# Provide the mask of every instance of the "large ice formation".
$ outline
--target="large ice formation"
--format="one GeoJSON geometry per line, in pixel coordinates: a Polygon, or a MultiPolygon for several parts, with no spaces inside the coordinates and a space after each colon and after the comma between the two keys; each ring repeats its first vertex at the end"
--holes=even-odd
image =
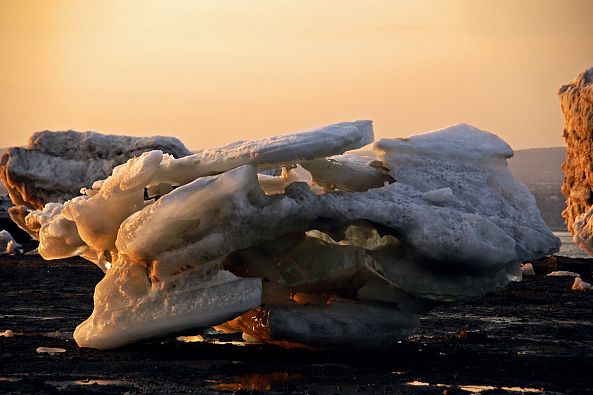
{"type": "Polygon", "coordinates": [[[36,133],[30,138],[26,148],[14,147],[5,150],[0,159],[0,177],[7,189],[11,199],[15,205],[26,205],[31,208],[42,209],[46,203],[53,202],[62,203],[79,195],[81,187],[90,186],[94,181],[103,179],[110,175],[114,167],[146,151],[161,150],[177,157],[185,156],[191,153],[178,139],[170,137],[138,137],[105,135],[93,132],[80,132],[72,131],[56,132],[45,131],[36,133]]]}
{"type": "Polygon", "coordinates": [[[569,231],[573,234],[576,244],[591,255],[593,255],[593,120],[593,67],[578,75],[576,79],[560,88],[559,95],[564,118],[563,134],[567,147],[565,162],[562,167],[565,177],[562,191],[566,198],[567,206],[563,213],[569,231]]]}
{"type": "Polygon", "coordinates": [[[421,315],[436,304],[477,298],[521,276],[520,262],[548,255],[558,250],[559,241],[543,222],[531,193],[511,176],[506,164],[513,150],[496,136],[464,124],[404,139],[381,140],[374,145],[375,159],[342,153],[366,145],[374,139],[370,120],[337,124],[302,133],[230,145],[177,159],[158,150],[145,153],[115,168],[107,180],[96,182],[82,195],[63,203],[50,203],[27,214],[22,223],[40,241],[39,252],[46,260],[80,255],[94,262],[106,272],[96,288],[93,314],[75,329],[74,337],[80,346],[107,349],[145,338],[213,325],[222,330],[242,331],[246,339],[284,345],[362,348],[384,347],[411,334],[421,315]]]}

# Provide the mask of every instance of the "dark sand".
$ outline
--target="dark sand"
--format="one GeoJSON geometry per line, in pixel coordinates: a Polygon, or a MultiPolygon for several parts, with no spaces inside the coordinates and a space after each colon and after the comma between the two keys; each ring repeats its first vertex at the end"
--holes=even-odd
{"type": "MultiPolygon", "coordinates": [[[[547,278],[541,274],[490,295],[478,302],[438,308],[425,318],[414,336],[384,352],[339,352],[288,350],[272,346],[198,343],[183,343],[173,337],[145,342],[117,350],[105,351],[78,348],[72,338],[72,330],[92,311],[92,292],[102,273],[91,264],[79,259],[45,262],[38,256],[19,258],[2,256],[0,260],[0,331],[11,329],[14,337],[0,337],[0,393],[215,393],[223,391],[246,393],[300,393],[321,394],[354,393],[405,394],[455,394],[476,393],[489,394],[526,393],[552,393],[593,394],[593,292],[570,291],[573,278],[547,278]],[[35,352],[38,347],[64,348],[66,352],[53,354],[35,352]]],[[[591,281],[592,260],[558,259],[558,270],[578,270],[586,281],[591,281]]],[[[229,338],[205,336],[209,340],[233,340],[229,338]]]]}

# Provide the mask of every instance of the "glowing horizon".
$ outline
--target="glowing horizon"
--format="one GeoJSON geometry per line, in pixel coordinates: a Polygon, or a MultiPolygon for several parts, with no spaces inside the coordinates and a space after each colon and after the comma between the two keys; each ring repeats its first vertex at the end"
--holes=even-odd
{"type": "Polygon", "coordinates": [[[348,120],[373,119],[377,137],[403,137],[464,122],[498,134],[516,149],[561,145],[562,117],[556,90],[593,64],[593,28],[589,20],[593,12],[593,2],[585,0],[503,1],[484,0],[312,1],[175,1],[141,0],[99,2],[66,0],[39,2],[29,0],[0,3],[0,107],[0,146],[23,145],[35,130],[89,130],[113,134],[176,136],[191,149],[224,145],[234,140],[258,138],[348,120]]]}

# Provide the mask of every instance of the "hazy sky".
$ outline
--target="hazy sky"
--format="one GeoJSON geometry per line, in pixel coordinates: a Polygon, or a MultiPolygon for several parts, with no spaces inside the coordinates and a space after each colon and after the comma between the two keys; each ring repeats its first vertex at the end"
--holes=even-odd
{"type": "Polygon", "coordinates": [[[29,135],[38,130],[91,130],[117,134],[178,136],[189,148],[218,146],[238,139],[250,139],[347,120],[373,119],[377,137],[400,137],[463,122],[497,133],[515,148],[561,145],[561,114],[556,92],[559,87],[593,64],[593,0],[400,0],[384,1],[362,0],[235,0],[172,0],[0,0],[0,146],[25,144],[29,135]]]}

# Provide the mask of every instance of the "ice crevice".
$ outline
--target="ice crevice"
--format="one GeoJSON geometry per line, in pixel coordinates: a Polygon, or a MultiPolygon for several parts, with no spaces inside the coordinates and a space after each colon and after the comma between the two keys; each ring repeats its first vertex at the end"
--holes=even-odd
{"type": "Polygon", "coordinates": [[[289,346],[371,348],[384,347],[411,334],[420,316],[435,305],[479,298],[521,276],[520,263],[547,255],[559,249],[559,242],[542,220],[532,195],[510,175],[506,162],[513,150],[495,135],[464,124],[404,139],[383,139],[374,144],[373,153],[351,152],[374,141],[371,121],[357,121],[336,124],[309,131],[255,141],[236,143],[178,158],[158,150],[145,152],[114,168],[110,176],[84,189],[83,194],[62,203],[49,203],[39,210],[22,209],[14,219],[40,241],[39,252],[46,260],[79,255],[97,264],[106,273],[95,289],[93,314],[76,328],[74,336],[79,346],[108,349],[146,338],[215,325],[221,330],[242,331],[247,339],[289,346]]]}

